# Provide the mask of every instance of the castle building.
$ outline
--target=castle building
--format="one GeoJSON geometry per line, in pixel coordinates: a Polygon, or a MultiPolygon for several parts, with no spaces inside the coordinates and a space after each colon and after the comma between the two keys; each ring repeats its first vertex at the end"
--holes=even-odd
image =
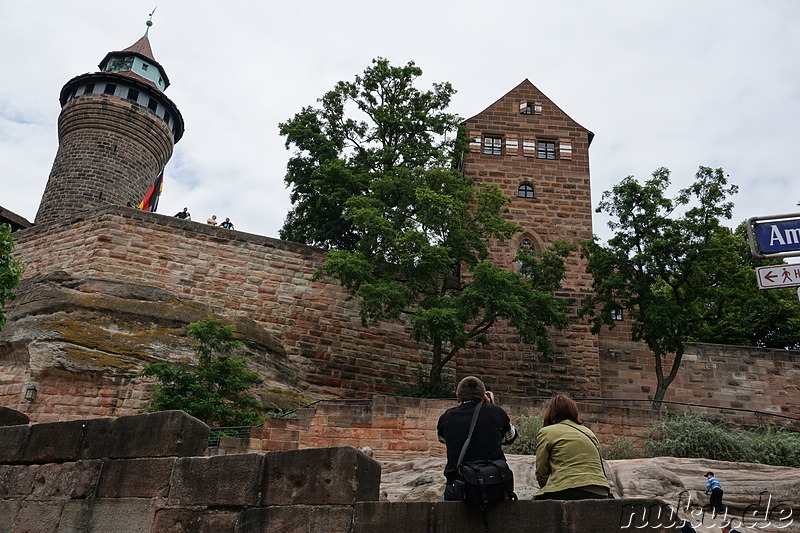
{"type": "Polygon", "coordinates": [[[161,172],[172,155],[174,144],[180,140],[184,130],[183,119],[177,107],[164,93],[170,83],[163,67],[155,61],[147,33],[123,51],[109,52],[99,64],[100,71],[77,76],[66,83],[60,93],[61,111],[58,122],[59,148],[35,220],[36,224],[44,224],[81,212],[109,205],[138,205],[161,172]]]}
{"type": "MultiPolygon", "coordinates": [[[[165,69],[155,60],[147,33],[132,46],[106,55],[98,72],[74,77],[61,89],[58,150],[34,225],[9,212],[0,215],[16,224],[14,258],[26,264],[17,299],[6,306],[7,326],[0,334],[0,405],[25,412],[35,423],[141,413],[152,385],[140,377],[142,365],[159,360],[193,356],[185,325],[211,314],[231,320],[243,336],[246,352],[265,381],[258,392],[265,405],[296,404],[310,398],[364,398],[393,391],[398,384],[412,383],[430,359],[430,348],[411,339],[405,326],[396,322],[362,325],[357,305],[337,283],[314,276],[324,257],[322,249],[243,232],[219,230],[208,225],[124,207],[139,204],[162,171],[185,129],[177,106],[163,94],[169,83],[165,69]]],[[[509,218],[524,229],[508,242],[492,244],[491,259],[501,267],[516,270],[515,256],[523,246],[542,251],[556,239],[577,245],[592,236],[589,149],[594,134],[571,118],[527,79],[464,124],[473,142],[463,161],[463,171],[477,183],[496,183],[511,200],[509,218]]],[[[576,312],[592,282],[576,252],[566,261],[566,279],[558,295],[567,301],[572,319],[566,329],[552,332],[554,354],[546,356],[522,341],[514,328],[500,324],[488,334],[489,345],[471,345],[446,369],[453,379],[477,374],[502,398],[519,400],[561,392],[585,398],[647,399],[656,384],[648,352],[630,340],[630,330],[623,321],[614,332],[595,337],[576,312]]],[[[693,347],[666,398],[800,414],[800,357],[782,350],[693,347]]]]}
{"type": "MultiPolygon", "coordinates": [[[[472,142],[463,162],[463,171],[477,184],[495,184],[511,201],[508,218],[524,230],[505,243],[493,243],[490,260],[508,270],[518,269],[515,259],[522,246],[544,251],[552,241],[563,241],[576,245],[592,237],[592,213],[589,164],[589,147],[594,134],[576,122],[527,79],[483,111],[464,122],[472,142]]],[[[491,345],[485,348],[473,346],[464,364],[477,363],[462,368],[459,374],[488,375],[482,364],[487,358],[503,360],[502,366],[488,372],[498,383],[494,387],[516,396],[546,395],[556,389],[582,396],[600,396],[599,352],[596,337],[590,334],[586,325],[577,320],[577,308],[583,298],[591,289],[591,278],[586,274],[584,264],[575,252],[566,261],[566,278],[559,296],[569,302],[572,319],[567,330],[552,332],[557,349],[554,358],[545,357],[531,346],[522,342],[511,328],[501,326],[489,334],[491,345]],[[568,382],[561,381],[561,371],[570,375],[568,382]],[[511,380],[515,385],[504,385],[511,380]]]]}

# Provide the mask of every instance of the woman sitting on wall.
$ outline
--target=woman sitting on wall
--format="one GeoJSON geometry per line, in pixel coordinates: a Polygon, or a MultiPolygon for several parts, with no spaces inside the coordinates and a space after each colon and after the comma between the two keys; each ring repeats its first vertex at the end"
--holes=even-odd
{"type": "Polygon", "coordinates": [[[550,402],[545,412],[542,428],[537,435],[536,452],[536,477],[541,489],[534,495],[534,499],[560,499],[565,500],[609,497],[609,486],[605,475],[599,450],[598,440],[594,433],[583,425],[575,402],[565,395],[556,395],[550,402]]]}

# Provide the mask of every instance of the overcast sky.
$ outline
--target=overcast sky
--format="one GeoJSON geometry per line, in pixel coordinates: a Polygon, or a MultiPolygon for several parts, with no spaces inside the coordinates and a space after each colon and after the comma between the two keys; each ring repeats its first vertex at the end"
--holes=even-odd
{"type": "MultiPolygon", "coordinates": [[[[165,68],[172,84],[166,92],[182,112],[187,129],[166,169],[166,181],[158,212],[171,215],[187,205],[195,220],[230,217],[239,230],[275,237],[291,204],[282,178],[289,154],[276,126],[319,98],[339,80],[351,80],[379,55],[398,65],[412,60],[423,69],[422,87],[449,80],[457,91],[450,110],[465,118],[478,113],[527,78],[576,121],[596,134],[590,151],[594,206],[605,191],[629,174],[644,179],[660,166],[671,168],[676,189],[689,184],[699,165],[724,168],[741,191],[736,197],[735,223],[752,216],[797,212],[800,143],[800,0],[592,0],[542,1],[408,0],[398,3],[345,0],[274,2],[187,0],[71,1],[3,0],[0,9],[0,205],[33,221],[56,152],[59,89],[73,76],[94,71],[107,52],[124,49],[143,36],[148,15],[158,1],[149,37],[156,60],[165,68]]],[[[594,232],[606,238],[605,220],[595,217],[594,232]]]]}

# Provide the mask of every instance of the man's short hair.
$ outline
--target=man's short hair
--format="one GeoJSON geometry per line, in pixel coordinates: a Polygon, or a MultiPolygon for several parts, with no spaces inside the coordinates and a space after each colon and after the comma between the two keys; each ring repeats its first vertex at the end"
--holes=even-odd
{"type": "Polygon", "coordinates": [[[705,474],[705,477],[709,477],[708,476],[712,477],[714,476],[713,472],[710,471],[705,474]]]}
{"type": "Polygon", "coordinates": [[[483,400],[486,390],[485,386],[481,380],[473,376],[469,376],[462,379],[459,383],[456,390],[456,395],[459,401],[483,400]]]}

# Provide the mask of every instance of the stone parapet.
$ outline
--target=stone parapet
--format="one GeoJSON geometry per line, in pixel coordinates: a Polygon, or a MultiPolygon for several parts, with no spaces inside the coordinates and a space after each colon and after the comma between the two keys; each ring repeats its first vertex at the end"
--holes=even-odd
{"type": "MultiPolygon", "coordinates": [[[[0,532],[83,533],[144,533],[153,532],[207,533],[223,531],[238,533],[369,533],[401,527],[408,532],[465,533],[484,531],[480,512],[459,502],[378,503],[380,464],[352,447],[317,448],[284,452],[206,457],[180,455],[205,445],[204,436],[196,430],[197,421],[182,413],[171,412],[116,419],[116,427],[83,421],[25,426],[0,427],[0,442],[14,442],[22,434],[65,438],[63,448],[55,443],[46,456],[38,445],[36,465],[23,458],[32,452],[23,446],[22,459],[5,459],[0,466],[0,532]],[[81,458],[82,444],[109,437],[105,457],[81,458]],[[150,427],[146,439],[125,442],[120,438],[141,432],[150,427]],[[77,426],[84,429],[79,437],[75,436],[77,426]]],[[[495,531],[557,531],[569,533],[622,531],[671,531],[675,526],[639,510],[662,509],[665,504],[656,500],[606,500],[575,502],[505,502],[489,508],[486,520],[495,531]]]]}

